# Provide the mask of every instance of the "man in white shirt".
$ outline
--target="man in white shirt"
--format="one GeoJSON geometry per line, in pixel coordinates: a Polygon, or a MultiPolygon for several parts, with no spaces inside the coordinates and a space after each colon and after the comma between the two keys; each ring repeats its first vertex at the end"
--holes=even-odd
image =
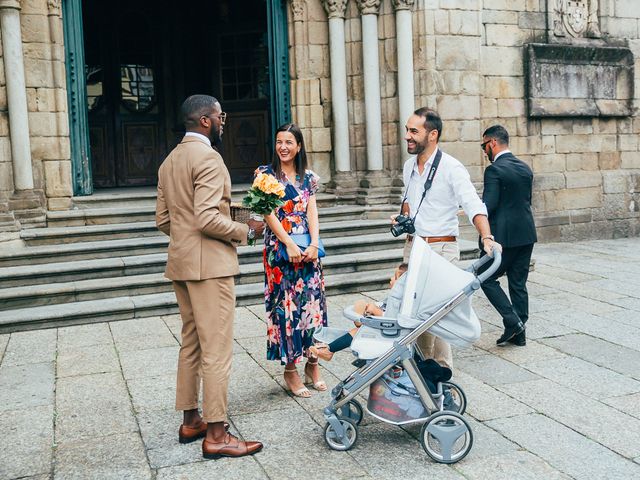
{"type": "MultiPolygon", "coordinates": [[[[402,206],[402,212],[414,220],[415,234],[425,239],[433,250],[451,262],[459,261],[459,247],[457,241],[459,230],[457,214],[461,206],[478,231],[485,251],[489,254],[494,247],[500,248],[492,236],[487,216],[487,209],[479,197],[470,179],[468,171],[458,160],[443,152],[439,153],[438,143],[442,128],[442,120],[436,111],[424,107],[415,111],[406,124],[407,151],[415,156],[406,161],[403,170],[403,179],[405,187],[405,196],[402,206]],[[437,156],[440,159],[432,179],[431,187],[423,197],[424,187],[437,156]]],[[[440,365],[452,368],[452,357],[450,345],[427,332],[419,338],[417,343],[426,358],[434,358],[440,365]]],[[[413,237],[408,236],[405,251],[405,261],[407,261],[413,237]]]]}

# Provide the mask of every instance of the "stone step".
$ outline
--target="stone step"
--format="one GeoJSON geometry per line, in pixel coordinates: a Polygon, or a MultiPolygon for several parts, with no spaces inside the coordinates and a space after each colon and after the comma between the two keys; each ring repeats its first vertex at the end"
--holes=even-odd
{"type": "MultiPolygon", "coordinates": [[[[72,202],[77,209],[84,210],[107,208],[155,207],[157,192],[156,187],[131,187],[127,188],[101,189],[94,191],[93,195],[72,197],[72,202]]],[[[317,201],[319,206],[333,206],[345,201],[342,198],[338,199],[335,194],[317,193],[317,201]]],[[[250,184],[233,184],[231,193],[233,202],[241,202],[246,193],[251,186],[250,184]]]]}
{"type": "MultiPolygon", "coordinates": [[[[21,237],[28,246],[59,244],[96,241],[106,239],[153,237],[165,237],[156,227],[154,222],[132,222],[132,223],[74,226],[54,227],[25,230],[21,232],[21,237]]],[[[350,236],[359,235],[365,226],[368,233],[382,233],[389,230],[390,223],[388,218],[347,220],[330,221],[331,217],[324,217],[320,227],[322,237],[326,238],[338,236],[350,236]]]]}
{"type": "Polygon", "coordinates": [[[80,260],[0,268],[0,288],[4,289],[67,282],[74,282],[93,279],[101,279],[145,274],[163,272],[166,265],[167,253],[158,253],[146,255],[138,255],[123,257],[100,258],[85,260],[80,260]]]}
{"type": "MultiPolygon", "coordinates": [[[[0,304],[4,310],[112,298],[126,296],[134,292],[138,295],[167,292],[172,290],[171,282],[164,277],[164,261],[157,264],[156,271],[152,273],[150,268],[144,269],[145,274],[139,274],[128,271],[120,272],[116,270],[92,271],[88,276],[86,272],[68,272],[57,277],[51,275],[52,283],[24,285],[0,289],[0,304]],[[71,280],[74,276],[78,280],[71,280]]],[[[373,272],[391,272],[402,260],[402,248],[390,250],[341,255],[326,258],[323,262],[323,272],[328,276],[366,271],[373,272]]],[[[236,285],[264,283],[264,269],[261,263],[241,265],[241,273],[236,278],[236,285]]]]}
{"type": "Polygon", "coordinates": [[[72,198],[72,202],[77,209],[85,210],[89,209],[115,207],[151,206],[155,206],[157,191],[156,186],[149,186],[145,187],[129,187],[121,188],[99,189],[94,190],[93,194],[85,196],[76,196],[72,198]]]}
{"type": "MultiPolygon", "coordinates": [[[[166,252],[169,237],[164,236],[156,236],[108,240],[37,246],[11,250],[0,253],[0,286],[8,274],[2,269],[14,267],[10,275],[20,275],[20,270],[35,267],[42,264],[57,263],[65,263],[71,261],[102,259],[143,255],[166,252]]],[[[328,255],[334,255],[389,249],[391,245],[403,243],[403,238],[394,238],[389,232],[338,237],[322,239],[328,255]]],[[[238,247],[239,263],[259,262],[261,257],[262,249],[261,245],[238,247]]],[[[42,272],[46,271],[46,267],[41,266],[42,272]]],[[[56,266],[51,268],[65,268],[56,266]]]]}
{"type": "MultiPolygon", "coordinates": [[[[176,313],[178,312],[174,292],[164,292],[85,301],[64,303],[55,305],[48,305],[10,310],[0,311],[0,333],[7,333],[24,330],[74,325],[176,313]]],[[[387,287],[391,270],[369,272],[368,271],[325,276],[327,294],[332,294],[382,289],[387,287]]],[[[263,282],[236,286],[237,305],[259,304],[263,302],[263,282]]]]}
{"type": "MultiPolygon", "coordinates": [[[[143,205],[138,206],[108,207],[79,209],[62,211],[47,211],[47,227],[53,227],[119,224],[137,222],[155,222],[155,204],[143,205]]],[[[348,219],[368,217],[373,218],[392,214],[395,210],[386,205],[381,205],[372,207],[364,206],[344,205],[340,206],[321,206],[319,214],[322,220],[329,220],[348,219]]]]}
{"type": "MultiPolygon", "coordinates": [[[[0,267],[0,289],[11,288],[52,283],[71,282],[93,279],[145,274],[163,272],[167,261],[167,256],[166,252],[141,255],[117,256],[105,258],[95,258],[58,262],[20,265],[18,266],[0,267]]],[[[402,248],[402,241],[390,244],[390,249],[376,249],[366,248],[367,241],[371,240],[366,238],[359,245],[365,247],[354,252],[343,254],[333,254],[333,239],[327,239],[327,249],[328,255],[322,263],[330,266],[336,257],[346,262],[357,261],[363,264],[368,262],[361,257],[370,257],[375,261],[379,261],[379,257],[398,248],[402,248]]],[[[253,247],[241,247],[238,251],[242,269],[246,265],[255,265],[262,269],[262,246],[253,247]]],[[[473,242],[460,240],[461,258],[465,259],[478,257],[477,245],[473,242]]]]}

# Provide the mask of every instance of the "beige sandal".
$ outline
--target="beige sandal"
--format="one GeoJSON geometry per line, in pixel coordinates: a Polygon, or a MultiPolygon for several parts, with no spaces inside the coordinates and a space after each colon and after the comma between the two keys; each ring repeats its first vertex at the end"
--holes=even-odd
{"type": "Polygon", "coordinates": [[[325,361],[331,361],[331,360],[335,352],[331,352],[328,345],[323,343],[318,343],[309,347],[309,351],[312,356],[319,358],[325,361]]]}
{"type": "MultiPolygon", "coordinates": [[[[316,361],[312,362],[310,358],[305,365],[305,374],[304,385],[312,385],[315,390],[320,391],[327,391],[327,386],[324,380],[319,380],[314,382],[312,376],[307,373],[307,365],[318,365],[318,360],[316,356],[316,361]]],[[[311,349],[313,347],[310,347],[310,351],[311,349]]]]}
{"type": "MultiPolygon", "coordinates": [[[[302,398],[311,398],[311,393],[306,386],[303,385],[301,388],[294,390],[289,384],[285,377],[285,383],[289,391],[295,396],[302,398]]],[[[289,369],[285,368],[284,373],[290,373],[297,372],[297,368],[289,369]]],[[[305,375],[306,377],[306,372],[305,375]]]]}

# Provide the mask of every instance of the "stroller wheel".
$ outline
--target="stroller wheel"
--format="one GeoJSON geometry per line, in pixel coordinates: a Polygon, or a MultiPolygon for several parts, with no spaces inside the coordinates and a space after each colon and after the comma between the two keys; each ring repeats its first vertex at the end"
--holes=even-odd
{"type": "Polygon", "coordinates": [[[445,395],[443,408],[447,411],[453,411],[461,415],[463,415],[466,410],[467,402],[465,393],[458,385],[452,382],[442,382],[443,390],[445,395]]]}
{"type": "Polygon", "coordinates": [[[342,407],[338,409],[337,413],[340,419],[346,419],[350,420],[357,425],[359,425],[363,418],[363,409],[359,403],[355,400],[351,400],[342,407]]]}
{"type": "Polygon", "coordinates": [[[324,430],[324,435],[326,443],[331,449],[341,451],[346,451],[350,449],[355,445],[357,438],[357,428],[353,421],[342,418],[338,418],[345,431],[342,439],[339,438],[332,425],[328,421],[324,430]]]}
{"type": "Polygon", "coordinates": [[[469,425],[462,416],[454,412],[446,411],[442,411],[434,414],[428,418],[421,431],[421,444],[428,455],[437,462],[448,464],[455,463],[462,459],[468,454],[472,447],[473,443],[473,435],[469,425]]]}

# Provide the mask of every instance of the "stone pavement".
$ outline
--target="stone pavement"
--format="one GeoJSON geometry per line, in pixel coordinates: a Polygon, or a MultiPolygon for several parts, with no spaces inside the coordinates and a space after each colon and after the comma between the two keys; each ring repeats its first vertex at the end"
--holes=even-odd
{"type": "MultiPolygon", "coordinates": [[[[430,460],[418,442],[419,427],[399,428],[365,416],[355,448],[348,452],[333,452],[324,445],[322,409],[329,395],[315,393],[311,399],[292,398],[283,388],[281,365],[265,361],[265,330],[262,305],[237,309],[233,370],[229,396],[232,429],[246,438],[264,441],[265,449],[254,457],[203,461],[199,442],[181,446],[176,439],[181,416],[173,410],[180,319],[172,316],[0,335],[0,479],[30,478],[35,479],[283,479],[290,478],[331,479],[370,478],[505,479],[640,479],[640,238],[536,246],[536,268],[530,278],[531,313],[527,346],[498,348],[494,343],[500,332],[500,320],[480,293],[475,300],[476,311],[483,321],[483,336],[473,349],[455,352],[455,380],[464,387],[469,402],[467,414],[475,435],[474,449],[463,461],[451,466],[439,465],[430,460]]],[[[341,317],[341,309],[361,297],[383,298],[385,291],[329,297],[329,316],[332,326],[348,325],[341,317]]],[[[324,377],[331,386],[351,371],[349,353],[341,353],[324,366],[324,377]]]]}

